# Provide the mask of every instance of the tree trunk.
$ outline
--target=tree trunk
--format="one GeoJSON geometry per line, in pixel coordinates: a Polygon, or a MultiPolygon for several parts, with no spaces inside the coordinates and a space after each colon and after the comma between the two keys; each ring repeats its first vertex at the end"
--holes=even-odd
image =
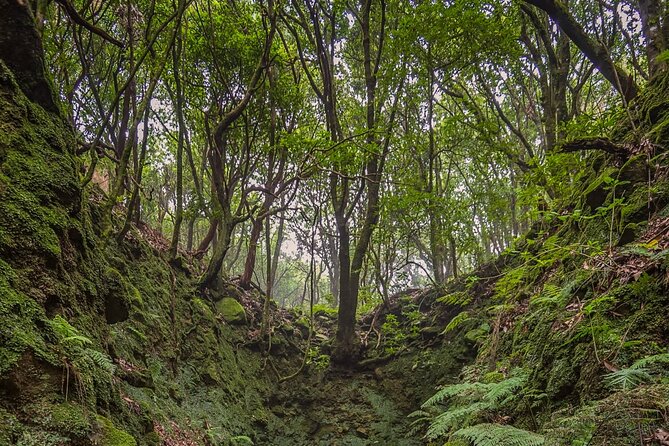
{"type": "Polygon", "coordinates": [[[255,267],[259,239],[261,234],[263,223],[262,219],[257,218],[252,221],[252,225],[244,268],[240,281],[240,286],[245,289],[249,289],[251,286],[252,277],[255,267]]]}
{"type": "Polygon", "coordinates": [[[183,157],[186,126],[184,119],[184,93],[181,82],[180,73],[180,68],[182,48],[182,41],[181,30],[179,29],[172,52],[173,58],[173,72],[175,83],[175,113],[177,118],[178,128],[178,135],[176,159],[176,204],[175,215],[172,238],[169,250],[169,256],[171,260],[177,257],[182,220],[183,222],[183,157]]]}
{"type": "MultiPolygon", "coordinates": [[[[642,30],[646,43],[646,53],[648,61],[649,76],[652,78],[657,72],[665,70],[667,65],[666,62],[658,61],[657,58],[667,47],[663,28],[668,27],[667,23],[662,24],[661,8],[659,0],[638,0],[639,13],[642,24],[642,30]]],[[[666,5],[665,8],[669,9],[666,5]]]]}
{"type": "Polygon", "coordinates": [[[36,29],[31,7],[32,2],[17,0],[0,0],[0,57],[13,74],[19,87],[28,98],[50,112],[59,113],[59,109],[49,80],[46,75],[42,44],[39,34],[36,29]]]}
{"type": "Polygon", "coordinates": [[[617,65],[611,60],[608,49],[602,44],[591,38],[569,12],[564,4],[558,0],[524,0],[525,2],[533,5],[545,11],[551,18],[565,33],[583,53],[597,68],[600,72],[627,101],[632,100],[638,94],[638,88],[633,78],[623,69],[617,65]]]}
{"type": "Polygon", "coordinates": [[[217,279],[227,253],[230,247],[232,238],[232,233],[236,224],[234,222],[231,216],[225,214],[220,220],[218,227],[218,232],[219,236],[214,248],[213,254],[202,279],[200,283],[200,288],[210,288],[213,286],[217,279]]]}

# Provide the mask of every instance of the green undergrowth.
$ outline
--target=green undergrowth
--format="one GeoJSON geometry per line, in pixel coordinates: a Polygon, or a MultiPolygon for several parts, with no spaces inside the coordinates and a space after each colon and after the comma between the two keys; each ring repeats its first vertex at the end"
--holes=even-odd
{"type": "Polygon", "coordinates": [[[543,218],[502,256],[504,267],[495,274],[475,273],[469,280],[480,285],[462,286],[438,300],[445,306],[458,306],[462,309],[444,323],[441,336],[464,336],[476,341],[477,355],[475,362],[461,370],[459,382],[444,385],[424,401],[422,409],[413,414],[419,435],[451,445],[607,445],[660,444],[669,424],[667,416],[669,380],[669,324],[665,321],[669,300],[669,167],[664,147],[668,139],[669,106],[666,101],[669,84],[669,76],[640,98],[630,114],[625,114],[613,136],[633,153],[624,160],[589,154],[588,173],[575,183],[564,201],[570,204],[544,213],[543,218]]]}
{"type": "MultiPolygon", "coordinates": [[[[157,446],[161,444],[242,444],[265,426],[273,416],[263,405],[274,377],[248,337],[253,328],[235,306],[237,325],[232,326],[215,303],[228,296],[222,292],[204,296],[195,292],[195,273],[187,267],[172,267],[164,254],[153,247],[138,228],[133,228],[123,244],[99,238],[102,218],[98,192],[91,188],[82,192],[79,186],[81,166],[74,160],[74,134],[61,117],[49,114],[23,96],[5,66],[0,64],[0,244],[0,445],[42,446],[71,445],[126,446],[157,446]]],[[[294,363],[290,358],[274,358],[279,371],[294,363]]]]}

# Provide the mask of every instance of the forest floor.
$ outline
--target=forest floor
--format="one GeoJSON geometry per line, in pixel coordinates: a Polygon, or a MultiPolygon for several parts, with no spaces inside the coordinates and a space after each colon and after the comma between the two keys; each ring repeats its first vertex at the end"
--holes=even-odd
{"type": "MultiPolygon", "coordinates": [[[[409,417],[434,392],[437,385],[456,382],[462,368],[474,359],[473,345],[462,339],[452,342],[435,342],[434,328],[443,326],[442,317],[453,317],[442,307],[437,311],[432,305],[437,294],[429,290],[412,290],[393,297],[390,307],[381,306],[362,319],[361,332],[367,332],[376,312],[385,320],[397,320],[397,326],[393,331],[386,325],[376,334],[383,337],[380,347],[370,338],[370,345],[363,349],[364,358],[356,367],[342,368],[335,366],[319,368],[316,360],[294,379],[276,385],[267,403],[271,416],[267,423],[255,432],[255,445],[323,445],[360,446],[375,445],[408,446],[425,444],[421,433],[412,424],[416,419],[409,417]],[[414,336],[405,337],[413,323],[414,336]],[[390,354],[387,349],[390,345],[394,348],[390,354]]],[[[323,339],[334,330],[335,321],[320,313],[316,317],[318,338],[323,339]]],[[[317,351],[328,352],[329,342],[314,346],[317,351]]]]}
{"type": "Polygon", "coordinates": [[[363,372],[331,372],[310,386],[302,380],[288,384],[274,395],[270,402],[270,408],[280,425],[269,424],[265,440],[259,440],[255,444],[278,445],[329,445],[352,446],[385,445],[408,446],[423,444],[418,439],[409,437],[411,419],[406,416],[415,409],[410,399],[405,398],[403,383],[395,378],[380,378],[378,369],[377,373],[363,372]]]}

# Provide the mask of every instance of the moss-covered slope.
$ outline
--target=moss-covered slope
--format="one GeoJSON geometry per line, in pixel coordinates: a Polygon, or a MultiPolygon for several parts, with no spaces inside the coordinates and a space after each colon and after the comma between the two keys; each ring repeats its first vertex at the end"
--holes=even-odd
{"type": "Polygon", "coordinates": [[[439,390],[418,415],[428,439],[448,440],[450,444],[505,444],[604,445],[663,444],[669,439],[669,420],[665,414],[669,403],[669,326],[666,315],[669,307],[669,161],[666,150],[669,138],[669,77],[658,79],[622,116],[618,130],[610,138],[626,150],[626,155],[587,154],[590,165],[583,181],[574,185],[561,211],[547,212],[539,223],[494,264],[467,278],[458,292],[451,292],[440,300],[461,305],[462,312],[447,324],[447,337],[474,336],[479,342],[476,362],[462,370],[460,383],[439,390]]]}
{"type": "Polygon", "coordinates": [[[204,298],[195,295],[190,269],[170,267],[161,252],[151,247],[142,231],[134,229],[122,246],[98,238],[99,213],[91,198],[81,193],[78,168],[73,155],[74,137],[70,127],[56,113],[50,113],[26,99],[7,68],[0,62],[0,341],[0,444],[38,445],[93,444],[109,446],[150,445],[179,440],[185,444],[233,444],[233,437],[254,432],[256,423],[265,424],[269,413],[263,408],[264,396],[268,394],[269,376],[258,353],[246,347],[249,328],[237,312],[239,328],[233,328],[225,318],[230,306],[214,305],[223,295],[204,298]]]}

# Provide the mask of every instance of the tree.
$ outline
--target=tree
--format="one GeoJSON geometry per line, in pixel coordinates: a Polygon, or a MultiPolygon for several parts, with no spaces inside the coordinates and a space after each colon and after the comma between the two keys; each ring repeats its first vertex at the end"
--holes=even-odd
{"type": "Polygon", "coordinates": [[[598,70],[628,102],[635,98],[638,92],[638,87],[632,77],[622,68],[613,61],[609,52],[605,46],[591,38],[570,13],[566,5],[561,0],[523,0],[527,3],[535,6],[546,12],[551,18],[586,56],[598,70]]]}

